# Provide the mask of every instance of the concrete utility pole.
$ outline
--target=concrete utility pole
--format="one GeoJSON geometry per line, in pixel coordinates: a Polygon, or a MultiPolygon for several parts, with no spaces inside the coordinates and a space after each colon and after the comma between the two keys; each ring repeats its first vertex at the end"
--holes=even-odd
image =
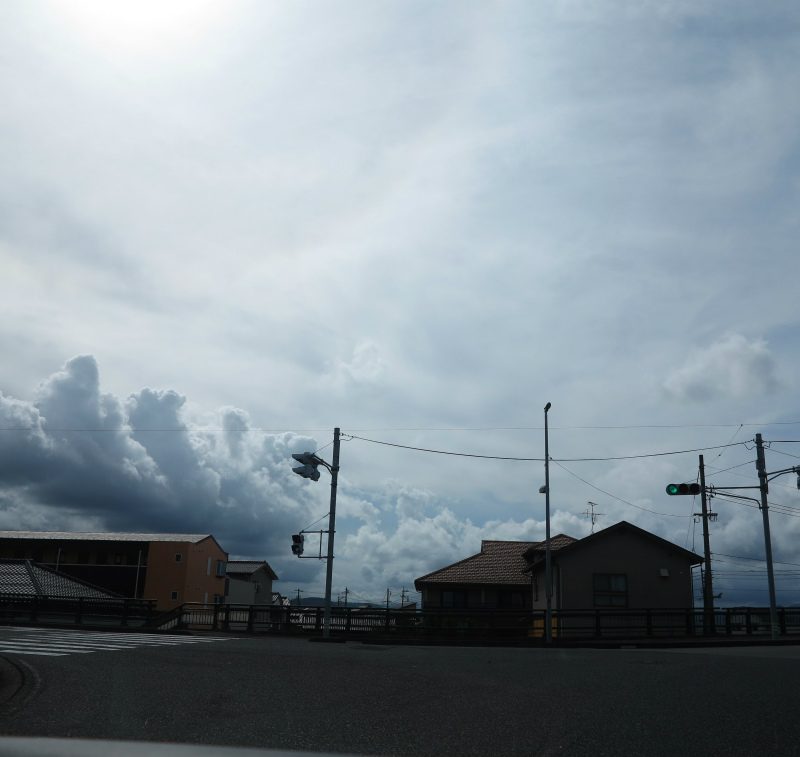
{"type": "Polygon", "coordinates": [[[770,615],[771,635],[773,640],[777,639],[779,635],[774,578],[769,519],[768,514],[768,483],[762,435],[757,432],[756,437],[757,456],[756,465],[759,481],[759,488],[760,492],[765,544],[770,605],[770,615]]]}
{"type": "Polygon", "coordinates": [[[340,441],[340,428],[336,426],[334,430],[333,453],[333,461],[330,468],[331,474],[331,485],[327,561],[323,637],[327,639],[330,635],[331,613],[331,599],[334,545],[337,486],[338,482],[340,441]]]}
{"type": "Polygon", "coordinates": [[[704,635],[712,635],[716,633],[715,624],[715,617],[713,605],[713,595],[711,561],[710,543],[708,522],[711,515],[708,510],[707,503],[707,495],[705,486],[704,459],[702,453],[699,457],[699,475],[700,481],[704,547],[705,566],[703,583],[704,635]]]}
{"type": "Polygon", "coordinates": [[[545,626],[545,639],[548,644],[552,643],[552,577],[550,531],[550,497],[549,474],[549,451],[548,428],[548,412],[552,404],[548,402],[544,408],[545,430],[545,486],[546,508],[546,538],[545,559],[546,587],[545,585],[546,601],[545,626]]]}

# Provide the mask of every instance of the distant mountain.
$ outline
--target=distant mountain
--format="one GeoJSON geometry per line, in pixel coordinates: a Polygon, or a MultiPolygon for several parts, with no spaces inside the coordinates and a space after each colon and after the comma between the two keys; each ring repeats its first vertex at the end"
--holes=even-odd
{"type": "MultiPolygon", "coordinates": [[[[325,597],[301,597],[299,604],[300,607],[310,607],[308,608],[325,607],[325,597]]],[[[347,607],[352,608],[371,608],[382,609],[385,605],[380,605],[362,602],[357,603],[349,600],[347,607]]],[[[299,606],[296,597],[291,599],[290,606],[299,606]]],[[[332,607],[344,608],[343,604],[337,605],[336,601],[332,599],[332,607]]]]}

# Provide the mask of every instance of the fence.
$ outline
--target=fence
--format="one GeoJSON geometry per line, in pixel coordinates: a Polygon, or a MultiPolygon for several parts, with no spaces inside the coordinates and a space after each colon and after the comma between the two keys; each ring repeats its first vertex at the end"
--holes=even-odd
{"type": "MultiPolygon", "coordinates": [[[[187,603],[167,612],[157,614],[154,601],[122,598],[97,599],[3,593],[0,597],[0,617],[4,622],[136,627],[165,631],[183,629],[307,635],[322,633],[324,621],[324,608],[277,605],[210,605],[187,603]]],[[[331,611],[331,635],[347,638],[370,638],[403,641],[473,640],[512,643],[538,643],[544,638],[544,610],[410,610],[333,607],[331,611]]],[[[553,612],[553,638],[565,641],[573,640],[701,637],[704,633],[703,609],[661,609],[617,610],[591,609],[553,612]]],[[[714,615],[716,635],[732,637],[771,636],[769,608],[716,608],[714,615]]],[[[783,636],[800,634],[800,608],[778,608],[779,633],[783,636]]]]}
{"type": "MultiPolygon", "coordinates": [[[[535,642],[544,638],[544,611],[472,610],[396,610],[334,607],[331,611],[331,635],[352,638],[366,637],[425,641],[448,640],[474,640],[508,642],[535,642]]],[[[701,637],[704,633],[703,611],[699,609],[667,609],[611,610],[585,610],[553,611],[553,635],[555,639],[568,640],[701,637]]],[[[302,634],[320,634],[324,623],[324,610],[318,607],[185,604],[160,617],[154,626],[164,630],[178,628],[259,633],[302,634]]],[[[726,608],[715,610],[716,635],[739,636],[770,636],[769,608],[726,608]]],[[[800,608],[778,608],[779,634],[800,634],[800,608]]]]}
{"type": "Polygon", "coordinates": [[[155,602],[151,600],[116,598],[82,598],[11,593],[0,593],[0,618],[7,622],[54,624],[97,625],[134,627],[147,625],[155,615],[155,602]]]}

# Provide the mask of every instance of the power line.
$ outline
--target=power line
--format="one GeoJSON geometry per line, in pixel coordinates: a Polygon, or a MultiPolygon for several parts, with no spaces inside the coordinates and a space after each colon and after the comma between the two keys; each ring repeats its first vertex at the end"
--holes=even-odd
{"type": "Polygon", "coordinates": [[[797,459],[800,459],[800,456],[785,452],[781,450],[774,449],[770,447],[770,452],[773,452],[779,454],[797,459]]]}
{"type": "Polygon", "coordinates": [[[713,465],[708,465],[705,467],[711,468],[715,468],[714,472],[707,474],[707,478],[713,475],[715,475],[748,465],[753,465],[756,461],[754,460],[750,460],[724,469],[716,469],[713,465]]]}
{"type": "MultiPolygon", "coordinates": [[[[361,437],[348,432],[347,435],[350,439],[354,439],[384,446],[429,453],[470,458],[526,462],[544,462],[544,458],[488,455],[450,451],[406,445],[361,437]]],[[[638,459],[692,453],[744,445],[744,441],[736,443],[699,448],[623,456],[601,457],[566,458],[555,459],[551,457],[551,462],[596,462],[638,459]]]]}
{"type": "Polygon", "coordinates": [[[594,489],[612,498],[637,509],[661,516],[685,518],[694,516],[688,515],[669,514],[657,512],[635,504],[608,492],[587,481],[568,469],[557,461],[553,460],[553,462],[570,475],[594,489]]]}
{"type": "MultiPolygon", "coordinates": [[[[743,560],[760,562],[764,562],[766,561],[759,558],[755,558],[742,556],[736,556],[723,553],[713,553],[713,555],[718,555],[729,558],[743,560]]],[[[800,563],[794,563],[784,562],[773,560],[775,564],[789,565],[791,566],[800,567],[800,563]]]]}
{"type": "MultiPolygon", "coordinates": [[[[777,504],[768,503],[771,511],[774,512],[791,517],[800,517],[800,510],[777,504]]],[[[715,492],[715,497],[724,501],[744,506],[750,508],[760,510],[761,508],[759,504],[755,503],[751,503],[732,498],[734,495],[725,496],[715,492]]]]}

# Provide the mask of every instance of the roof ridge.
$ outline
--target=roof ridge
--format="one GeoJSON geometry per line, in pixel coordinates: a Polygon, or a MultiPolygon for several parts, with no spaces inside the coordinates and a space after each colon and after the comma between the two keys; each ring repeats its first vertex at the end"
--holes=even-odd
{"type": "Polygon", "coordinates": [[[28,573],[37,595],[43,594],[43,592],[41,584],[33,569],[33,562],[29,559],[25,559],[24,564],[28,573]]]}

